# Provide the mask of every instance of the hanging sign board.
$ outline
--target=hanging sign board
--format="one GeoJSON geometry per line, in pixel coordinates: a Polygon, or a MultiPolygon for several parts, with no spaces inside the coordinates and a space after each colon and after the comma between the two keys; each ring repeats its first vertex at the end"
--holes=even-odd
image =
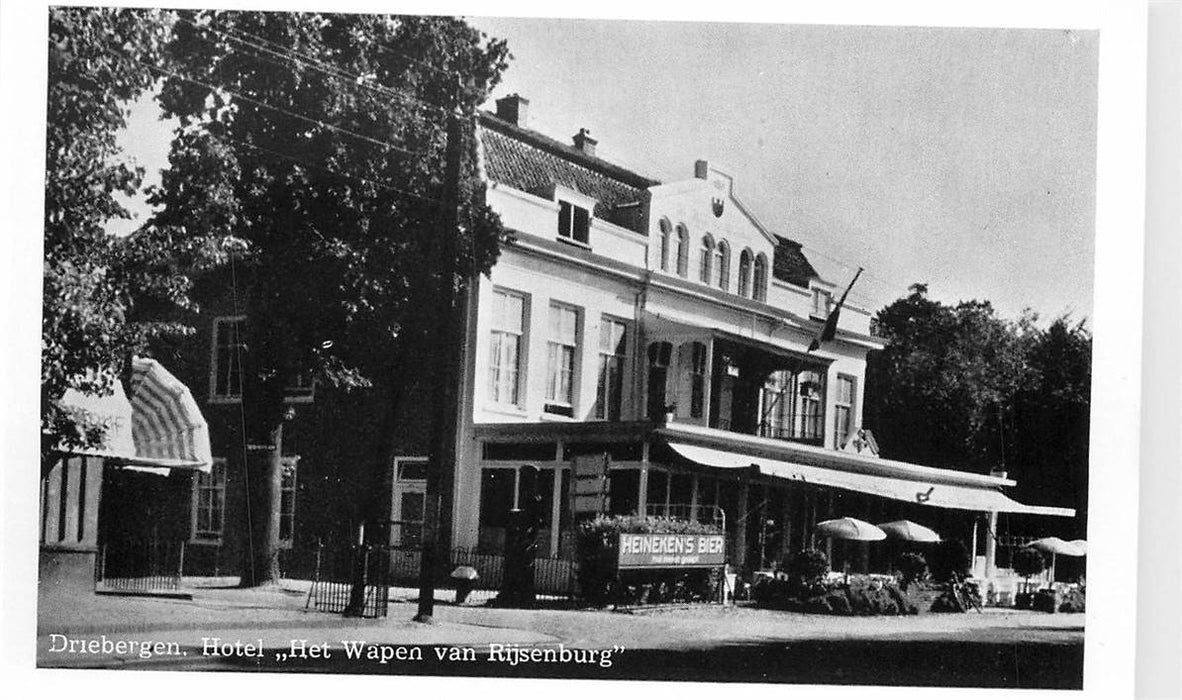
{"type": "Polygon", "coordinates": [[[574,458],[572,471],[574,475],[572,501],[572,508],[575,520],[608,512],[609,504],[608,497],[609,479],[608,475],[610,462],[607,454],[578,456],[574,458]]]}
{"type": "Polygon", "coordinates": [[[627,534],[621,533],[618,539],[618,569],[674,568],[715,568],[725,565],[725,536],[721,534],[665,534],[659,533],[627,534]]]}

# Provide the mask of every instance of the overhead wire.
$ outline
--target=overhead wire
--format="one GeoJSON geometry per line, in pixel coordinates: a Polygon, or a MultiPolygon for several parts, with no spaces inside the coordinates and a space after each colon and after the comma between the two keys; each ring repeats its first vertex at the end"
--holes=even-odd
{"type": "Polygon", "coordinates": [[[416,151],[344,128],[304,114],[273,105],[263,100],[245,95],[221,85],[212,84],[162,67],[144,62],[125,54],[120,54],[112,49],[103,49],[108,53],[164,75],[195,84],[210,90],[223,92],[242,101],[264,109],[268,109],[305,122],[339,133],[346,135],[382,148],[412,156],[428,155],[426,151],[416,151]]]}
{"type": "Polygon", "coordinates": [[[341,81],[352,90],[360,89],[380,96],[393,98],[434,111],[437,115],[444,116],[448,115],[448,108],[417,96],[409,92],[373,81],[368,76],[350,72],[292,48],[281,45],[240,29],[218,29],[212,26],[206,26],[185,18],[179,20],[196,28],[214,33],[240,45],[247,47],[274,57],[274,59],[267,59],[257,54],[251,54],[260,60],[266,61],[275,65],[288,66],[293,62],[341,81]],[[275,63],[276,58],[283,63],[275,63]]]}
{"type": "Polygon", "coordinates": [[[358,175],[354,175],[333,171],[328,168],[314,164],[300,157],[223,135],[209,134],[210,138],[224,142],[230,142],[248,148],[296,162],[306,167],[321,171],[334,177],[352,180],[407,196],[413,197],[431,203],[440,203],[440,199],[402,189],[385,181],[375,180],[358,175]]]}

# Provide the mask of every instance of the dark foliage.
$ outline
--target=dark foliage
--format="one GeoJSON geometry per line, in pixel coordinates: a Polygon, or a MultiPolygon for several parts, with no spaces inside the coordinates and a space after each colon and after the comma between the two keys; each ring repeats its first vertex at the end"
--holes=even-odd
{"type": "Polygon", "coordinates": [[[1076,508],[1076,520],[1056,522],[1057,534],[1067,539],[1086,536],[1086,508],[1092,337],[1083,324],[1062,316],[1040,329],[1038,315],[1029,311],[1015,323],[999,318],[988,301],[968,301],[949,306],[928,298],[925,284],[914,284],[909,295],[878,311],[874,323],[889,345],[868,358],[864,418],[866,426],[873,429],[884,456],[934,466],[985,472],[1004,466],[1019,485],[1012,493],[1016,498],[1041,504],[1076,508]]]}
{"type": "Polygon", "coordinates": [[[905,552],[899,556],[896,564],[901,576],[901,583],[905,589],[911,584],[923,580],[927,574],[928,568],[926,559],[921,554],[913,552],[905,552]]]}
{"type": "Polygon", "coordinates": [[[59,448],[71,449],[91,446],[101,440],[106,427],[94,416],[65,408],[60,402],[67,389],[106,396],[128,367],[132,354],[144,351],[149,340],[162,335],[187,332],[187,328],[156,315],[162,310],[174,310],[189,305],[190,274],[220,260],[222,240],[201,228],[191,231],[182,242],[171,240],[172,230],[151,230],[120,238],[106,233],[109,221],[131,217],[118,198],[139,193],[143,172],[125,162],[115,137],[125,126],[130,103],[153,87],[158,74],[149,67],[165,65],[162,47],[167,38],[169,15],[160,11],[55,7],[49,11],[49,44],[42,321],[41,412],[43,462],[51,461],[59,448]]]}
{"type": "Polygon", "coordinates": [[[712,600],[718,591],[719,575],[718,570],[652,570],[618,571],[618,535],[628,533],[719,534],[719,529],[715,525],[681,520],[630,515],[626,516],[602,516],[580,523],[577,529],[578,580],[581,598],[593,605],[620,604],[650,604],[674,602],[700,602],[712,600]]]}
{"type": "MultiPolygon", "coordinates": [[[[245,583],[266,583],[275,577],[277,488],[283,425],[293,409],[285,401],[285,389],[311,376],[321,387],[375,388],[389,418],[417,381],[431,381],[440,308],[461,298],[468,281],[490,269],[506,236],[497,216],[485,203],[478,175],[474,112],[498,82],[509,58],[505,42],[489,39],[456,17],[186,10],[178,13],[164,52],[170,64],[158,98],[166,114],[179,119],[166,175],[152,202],[162,208],[150,225],[163,230],[204,231],[236,236],[242,244],[228,266],[202,280],[203,301],[229,298],[247,321],[243,331],[243,416],[248,442],[271,447],[244,466],[252,475],[251,510],[258,514],[245,583]],[[459,115],[453,145],[459,154],[458,179],[448,176],[448,125],[450,115],[459,115]],[[456,226],[444,229],[454,201],[456,226]]],[[[377,440],[373,464],[357,466],[379,478],[393,448],[377,440]]]]}
{"type": "Polygon", "coordinates": [[[1012,558],[1012,567],[1015,573],[1028,579],[1041,573],[1045,570],[1046,566],[1045,558],[1041,552],[1031,547],[1024,547],[1015,551],[1012,558]]]}
{"type": "Polygon", "coordinates": [[[929,565],[932,576],[936,581],[943,582],[960,580],[969,574],[971,565],[970,554],[964,543],[958,540],[950,540],[941,543],[933,549],[929,565]]]}

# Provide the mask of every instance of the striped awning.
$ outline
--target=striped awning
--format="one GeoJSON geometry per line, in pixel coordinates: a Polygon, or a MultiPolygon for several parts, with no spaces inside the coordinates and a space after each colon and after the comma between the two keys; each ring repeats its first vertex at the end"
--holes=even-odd
{"type": "Polygon", "coordinates": [[[208,426],[189,389],[155,360],[134,357],[130,385],[130,401],[132,409],[132,435],[135,447],[135,458],[140,463],[154,466],[196,469],[208,472],[213,464],[208,426]]]}
{"type": "Polygon", "coordinates": [[[73,454],[82,454],[108,458],[116,465],[167,475],[170,468],[194,469],[209,472],[212,460],[208,426],[197,404],[187,387],[154,359],[133,358],[129,398],[120,381],[114,382],[111,395],[97,396],[73,390],[67,391],[60,402],[65,406],[85,413],[107,428],[101,444],[88,449],[67,451],[73,454]]]}

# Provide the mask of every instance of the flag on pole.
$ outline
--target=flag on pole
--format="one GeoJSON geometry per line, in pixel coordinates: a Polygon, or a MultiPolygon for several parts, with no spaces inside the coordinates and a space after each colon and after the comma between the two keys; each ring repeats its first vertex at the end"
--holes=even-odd
{"type": "Polygon", "coordinates": [[[863,268],[859,267],[854,277],[841,297],[828,316],[824,325],[819,335],[813,339],[807,351],[811,352],[820,348],[823,343],[832,340],[835,336],[839,315],[842,307],[853,285],[863,271],[863,268]]]}

